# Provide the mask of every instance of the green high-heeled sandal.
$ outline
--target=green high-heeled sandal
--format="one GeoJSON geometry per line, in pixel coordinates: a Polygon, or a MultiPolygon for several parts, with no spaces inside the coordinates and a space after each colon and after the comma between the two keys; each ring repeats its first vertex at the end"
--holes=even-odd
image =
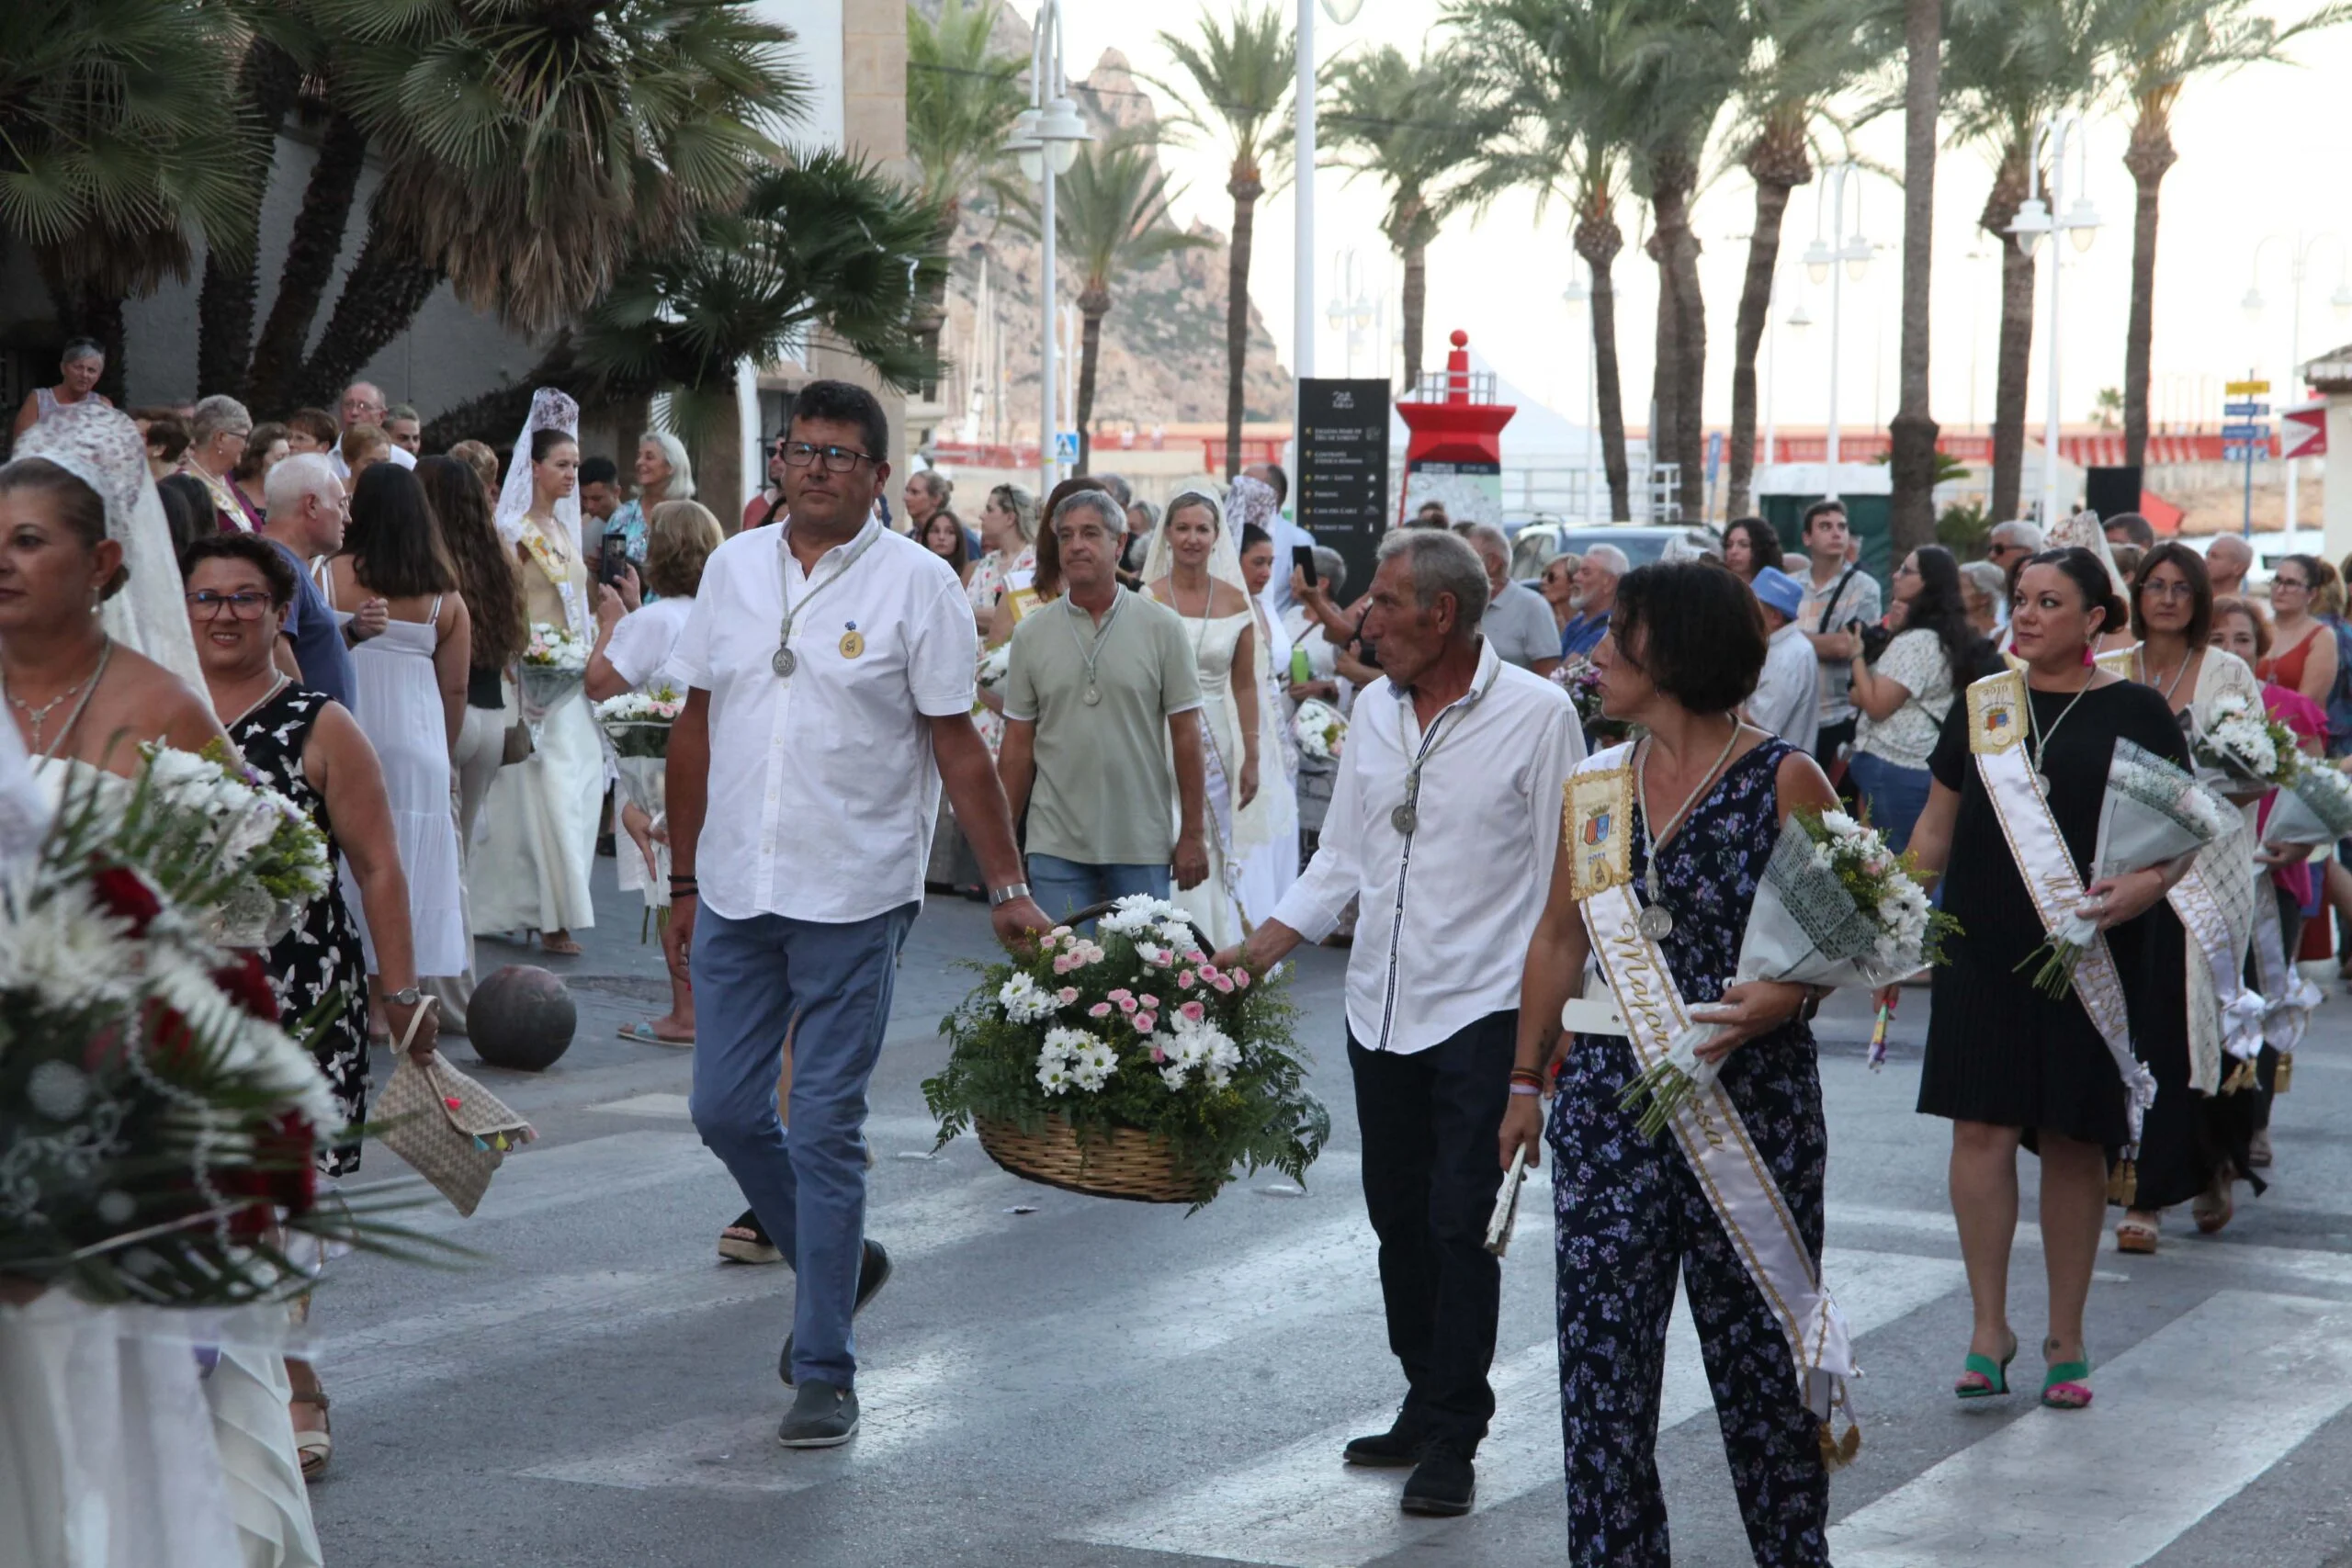
{"type": "Polygon", "coordinates": [[[2082,1382],[2091,1373],[2091,1365],[2086,1356],[2078,1359],[2049,1364],[2039,1401],[2043,1406],[2057,1410],[2079,1410],[2090,1406],[2095,1393],[2082,1382]]]}
{"type": "Polygon", "coordinates": [[[1998,1361],[1973,1351],[1964,1358],[1962,1377],[1954,1384],[1953,1393],[1958,1399],[1968,1400],[2004,1396],[2010,1393],[2006,1375],[2007,1368],[2018,1354],[2018,1342],[2013,1335],[2007,1354],[1998,1361]]]}

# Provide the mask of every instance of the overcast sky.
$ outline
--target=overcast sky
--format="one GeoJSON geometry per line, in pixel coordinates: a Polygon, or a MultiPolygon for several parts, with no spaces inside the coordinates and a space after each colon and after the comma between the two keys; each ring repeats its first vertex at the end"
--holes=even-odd
{"type": "MultiPolygon", "coordinates": [[[[2290,356],[2289,262],[2295,228],[2352,235],[2352,160],[2345,157],[2344,93],[2352,83],[2352,28],[2300,41],[2295,66],[2262,66],[2191,85],[2175,114],[2178,161],[2165,179],[2157,281],[2153,395],[2158,418],[2217,415],[2222,384],[2258,367],[2284,398],[2290,356]],[[2268,307],[2256,323],[2239,308],[2255,273],[2256,243],[2273,231],[2286,236],[2261,250],[2259,281],[2268,307]]],[[[1586,403],[1588,336],[1583,310],[1561,299],[1574,261],[1557,208],[1537,226],[1530,199],[1501,201],[1477,224],[1460,221],[1430,249],[1426,364],[1439,364],[1446,333],[1458,326],[1508,379],[1580,423],[1586,403]]],[[[1989,188],[1989,163],[1974,147],[1946,148],[1937,173],[1933,413],[1949,429],[1990,420],[1999,277],[1992,243],[1973,222],[1989,188]]],[[[2098,389],[2120,384],[2129,288],[2132,185],[2121,164],[2129,121],[2112,111],[2088,119],[2088,194],[2105,220],[2087,255],[2068,249],[2062,291],[2062,410],[2069,423],[2088,419],[2098,389]]],[[[1894,412],[1901,193],[1891,182],[1867,174],[1860,178],[1862,233],[1884,248],[1862,283],[1845,285],[1840,423],[1880,424],[1894,412]]],[[[1773,397],[1782,424],[1816,424],[1827,414],[1829,288],[1807,283],[1800,256],[1814,234],[1819,179],[1796,192],[1784,223],[1779,321],[1801,301],[1815,323],[1802,333],[1778,327],[1773,397]]],[[[1737,167],[1718,174],[1695,208],[1709,331],[1706,418],[1728,422],[1732,330],[1753,206],[1753,187],[1737,167]]],[[[1363,291],[1385,296],[1392,340],[1401,272],[1379,234],[1376,187],[1325,168],[1317,185],[1317,316],[1334,298],[1338,254],[1352,248],[1363,291]]],[[[1065,25],[1073,75],[1084,75],[1106,47],[1122,50],[1138,71],[1164,74],[1171,65],[1138,14],[1186,17],[1185,6],[1140,9],[1126,0],[1067,0],[1065,25]]],[[[1649,392],[1657,269],[1634,248],[1642,210],[1630,200],[1619,215],[1629,242],[1615,268],[1627,418],[1640,423],[1649,392]]],[[[1287,363],[1291,358],[1295,205],[1287,188],[1260,203],[1251,288],[1287,363]]],[[[1417,53],[1437,26],[1434,0],[1371,0],[1345,28],[1317,14],[1317,58],[1382,40],[1417,53]]],[[[2304,290],[2302,357],[2352,340],[2352,324],[2328,300],[2346,275],[2342,243],[2328,239],[2313,249],[2304,290]]],[[[1229,227],[1224,164],[1210,152],[1174,148],[1166,156],[1187,189],[1178,213],[1229,227]]],[[[1900,116],[1866,127],[1857,143],[1864,157],[1900,165],[1900,116]]],[[[1326,322],[1318,331],[1317,372],[1346,373],[1346,341],[1326,322]]],[[[2045,303],[2039,301],[2030,422],[2042,419],[2045,303]]],[[[1355,373],[1381,374],[1386,346],[1360,338],[1355,373]]]]}

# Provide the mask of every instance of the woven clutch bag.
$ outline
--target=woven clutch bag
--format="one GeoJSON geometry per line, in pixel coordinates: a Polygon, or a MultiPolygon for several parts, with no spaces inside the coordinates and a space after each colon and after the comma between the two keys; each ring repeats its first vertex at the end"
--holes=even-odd
{"type": "Polygon", "coordinates": [[[379,1098],[369,1131],[450,1201],[461,1215],[471,1216],[509,1150],[536,1138],[536,1130],[490,1091],[436,1055],[422,1066],[409,1054],[403,1038],[392,1077],[379,1098]]]}

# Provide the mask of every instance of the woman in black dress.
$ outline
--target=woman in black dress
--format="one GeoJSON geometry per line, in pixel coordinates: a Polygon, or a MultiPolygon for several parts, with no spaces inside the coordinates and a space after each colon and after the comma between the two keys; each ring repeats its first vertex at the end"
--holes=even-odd
{"type": "MultiPolygon", "coordinates": [[[[2008,1393],[2005,1370],[2018,1349],[2007,1315],[2007,1269],[2019,1204],[2016,1154],[2022,1143],[2041,1157],[2041,1213],[2050,1297],[2043,1404],[2077,1409],[2090,1403],[2082,1320],[2106,1212],[2107,1150],[2128,1142],[2127,1096],[2119,1069],[2079,995],[2052,999],[2035,988],[2029,959],[2045,931],[1970,745],[1976,703],[1956,703],[1930,761],[1931,795],[1910,843],[1924,872],[1944,872],[1943,906],[1963,928],[1944,944],[1948,962],[1936,972],[1918,1111],[1954,1122],[1950,1186],[1975,1312],[1972,1346],[1954,1393],[1968,1399],[2008,1393]]],[[[2048,808],[2118,968],[2133,1033],[2155,1025],[2149,1009],[2178,1003],[2182,958],[2177,925],[2167,944],[2151,917],[2189,859],[2093,881],[2088,874],[2112,750],[2123,739],[2186,767],[2187,744],[2162,695],[2089,663],[2102,629],[2126,622],[2102,561],[2077,547],[2037,554],[2019,573],[2011,623],[2016,652],[2025,660],[2023,719],[1987,711],[1984,723],[2022,724],[2027,760],[2045,780],[2048,808]]],[[[1972,698],[2015,676],[2003,672],[1971,687],[1972,698]]]]}
{"type": "MultiPolygon", "coordinates": [[[[348,863],[376,937],[385,1008],[395,1041],[416,1021],[412,1053],[429,1059],[438,1032],[433,1008],[416,991],[406,888],[382,775],[373,750],[350,713],[323,694],[302,688],[275,669],[273,652],[297,583],[292,566],[276,547],[256,535],[224,533],[197,541],[181,558],[191,627],[214,711],[250,767],[266,783],[309,812],[334,853],[348,863]]],[[[321,1174],[340,1179],[357,1170],[368,1092],[368,989],[357,928],[336,882],[307,906],[302,919],[264,955],[289,1029],[316,1028],[310,1046],[352,1132],[346,1140],[320,1149],[321,1174]]],[[[331,1450],[325,1396],[309,1362],[288,1359],[296,1445],[306,1477],[323,1469],[331,1450]]]]}

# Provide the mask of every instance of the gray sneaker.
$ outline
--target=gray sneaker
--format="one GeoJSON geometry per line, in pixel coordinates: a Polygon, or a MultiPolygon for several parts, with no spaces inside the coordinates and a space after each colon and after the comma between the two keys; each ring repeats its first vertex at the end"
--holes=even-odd
{"type": "Polygon", "coordinates": [[[859,1423],[859,1404],[854,1391],[841,1389],[826,1383],[813,1381],[797,1388],[795,1404],[780,1424],[778,1440],[786,1448],[816,1449],[843,1445],[856,1433],[859,1423]]]}

